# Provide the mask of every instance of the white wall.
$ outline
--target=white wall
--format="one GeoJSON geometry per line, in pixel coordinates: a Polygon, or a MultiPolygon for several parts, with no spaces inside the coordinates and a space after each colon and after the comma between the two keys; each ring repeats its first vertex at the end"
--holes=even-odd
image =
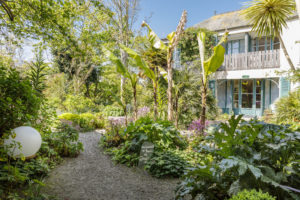
{"type": "MultiPolygon", "coordinates": [[[[282,38],[289,54],[293,63],[296,66],[294,67],[300,68],[300,51],[299,46],[300,44],[296,42],[300,41],[300,27],[299,18],[288,21],[288,24],[287,22],[288,27],[283,29],[282,38]]],[[[282,50],[281,51],[280,57],[281,59],[281,69],[286,70],[290,69],[290,67],[286,59],[282,50]]]]}

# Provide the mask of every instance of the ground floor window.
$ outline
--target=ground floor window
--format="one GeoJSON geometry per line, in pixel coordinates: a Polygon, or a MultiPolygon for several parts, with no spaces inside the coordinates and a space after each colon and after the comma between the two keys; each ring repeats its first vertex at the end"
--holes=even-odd
{"type": "Polygon", "coordinates": [[[242,91],[241,91],[242,93],[242,108],[252,108],[253,100],[253,80],[242,80],[242,89],[241,87],[242,91]]]}
{"type": "Polygon", "coordinates": [[[253,105],[256,105],[256,108],[260,109],[261,108],[262,98],[262,93],[261,95],[262,87],[262,80],[234,80],[233,83],[233,107],[236,108],[253,108],[253,105]],[[239,102],[241,102],[241,105],[239,105],[239,102]]]}

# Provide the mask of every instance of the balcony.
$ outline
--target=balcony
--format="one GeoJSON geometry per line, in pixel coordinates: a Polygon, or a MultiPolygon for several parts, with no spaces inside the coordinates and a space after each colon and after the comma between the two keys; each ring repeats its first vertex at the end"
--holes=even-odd
{"type": "Polygon", "coordinates": [[[275,50],[259,51],[253,52],[234,54],[229,55],[225,55],[223,66],[217,71],[222,71],[243,70],[264,69],[275,68],[279,68],[280,66],[280,48],[275,50]]]}

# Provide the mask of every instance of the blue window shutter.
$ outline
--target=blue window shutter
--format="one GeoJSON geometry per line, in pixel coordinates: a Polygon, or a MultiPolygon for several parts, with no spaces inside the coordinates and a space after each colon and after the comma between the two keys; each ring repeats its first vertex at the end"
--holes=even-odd
{"type": "Polygon", "coordinates": [[[283,97],[288,96],[290,89],[290,82],[287,78],[283,77],[281,77],[280,80],[280,97],[283,97]]]}
{"type": "Polygon", "coordinates": [[[210,80],[209,83],[209,89],[211,90],[214,97],[216,96],[215,91],[216,93],[216,87],[215,89],[216,85],[215,87],[216,83],[216,81],[214,80],[210,80]]]}

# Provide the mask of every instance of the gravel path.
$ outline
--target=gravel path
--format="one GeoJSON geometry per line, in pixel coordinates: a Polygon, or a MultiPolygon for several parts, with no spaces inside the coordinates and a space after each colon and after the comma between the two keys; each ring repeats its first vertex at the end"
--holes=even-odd
{"type": "Polygon", "coordinates": [[[59,198],[66,200],[148,200],[165,200],[174,199],[174,190],[176,187],[177,179],[157,179],[152,177],[139,168],[129,168],[123,165],[115,165],[111,160],[109,156],[104,154],[102,150],[98,147],[98,143],[101,136],[98,132],[90,132],[80,134],[80,141],[83,142],[85,150],[76,158],[68,158],[60,165],[52,171],[46,182],[47,185],[46,190],[47,194],[55,195],[59,198]]]}

